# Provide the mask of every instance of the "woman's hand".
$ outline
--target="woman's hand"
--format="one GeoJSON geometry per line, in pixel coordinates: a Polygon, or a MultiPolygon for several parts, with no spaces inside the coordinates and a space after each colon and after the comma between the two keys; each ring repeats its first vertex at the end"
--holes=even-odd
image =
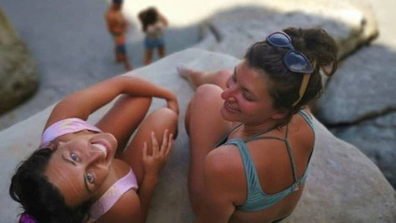
{"type": "Polygon", "coordinates": [[[151,177],[158,178],[162,169],[168,158],[173,144],[173,134],[169,134],[169,131],[166,129],[164,132],[161,146],[158,145],[158,142],[154,132],[151,133],[152,147],[152,155],[148,155],[148,147],[146,142],[144,143],[143,152],[143,156],[142,158],[144,171],[145,173],[145,177],[151,177]]]}
{"type": "Polygon", "coordinates": [[[171,97],[167,99],[166,98],[167,103],[167,107],[172,110],[177,114],[179,114],[178,100],[177,99],[176,95],[172,93],[172,97],[171,97]]]}

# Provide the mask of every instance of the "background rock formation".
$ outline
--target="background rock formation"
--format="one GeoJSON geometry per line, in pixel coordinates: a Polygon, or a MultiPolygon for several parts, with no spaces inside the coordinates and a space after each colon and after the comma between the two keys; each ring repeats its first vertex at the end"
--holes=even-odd
{"type": "Polygon", "coordinates": [[[34,94],[38,87],[38,75],[32,56],[22,40],[18,36],[0,7],[0,114],[1,114],[23,102],[34,94]]]}

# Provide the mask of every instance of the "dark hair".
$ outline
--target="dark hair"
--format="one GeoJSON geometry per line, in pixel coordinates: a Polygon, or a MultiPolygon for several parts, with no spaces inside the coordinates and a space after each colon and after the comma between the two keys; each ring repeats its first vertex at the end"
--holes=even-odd
{"type": "Polygon", "coordinates": [[[154,7],[149,7],[149,8],[145,10],[140,12],[138,16],[140,21],[141,21],[143,27],[142,28],[145,33],[149,25],[151,25],[157,22],[159,18],[159,16],[156,8],[154,7]]]}
{"type": "Polygon", "coordinates": [[[319,98],[323,92],[322,79],[321,80],[320,69],[326,75],[330,76],[337,70],[337,47],[333,38],[322,29],[312,29],[289,28],[282,30],[291,37],[293,47],[306,56],[314,67],[314,71],[311,74],[307,88],[301,100],[295,105],[292,105],[299,99],[299,89],[301,85],[303,74],[293,72],[287,69],[283,62],[283,57],[290,49],[270,45],[265,41],[255,43],[249,48],[244,58],[246,59],[250,67],[259,71],[264,71],[269,77],[270,82],[269,87],[269,93],[274,101],[273,108],[287,110],[287,116],[278,122],[278,127],[285,125],[291,120],[292,116],[300,110],[302,106],[306,105],[313,99],[319,98]]]}
{"type": "Polygon", "coordinates": [[[38,223],[71,223],[82,222],[88,218],[88,212],[91,202],[87,202],[74,209],[67,207],[64,198],[57,187],[51,184],[43,174],[44,171],[55,149],[45,148],[36,150],[26,161],[25,161],[20,164],[11,180],[11,184],[9,189],[9,193],[12,199],[20,203],[23,207],[26,213],[33,217],[38,223]]]}

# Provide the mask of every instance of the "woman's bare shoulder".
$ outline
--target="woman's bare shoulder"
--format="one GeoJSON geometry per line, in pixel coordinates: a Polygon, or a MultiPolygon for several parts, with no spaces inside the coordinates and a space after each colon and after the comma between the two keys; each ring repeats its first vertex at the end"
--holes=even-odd
{"type": "Polygon", "coordinates": [[[237,146],[233,145],[225,145],[218,147],[210,152],[207,156],[205,162],[205,172],[210,173],[227,178],[229,175],[229,173],[237,173],[239,172],[243,174],[243,165],[241,157],[239,152],[237,146]]]}

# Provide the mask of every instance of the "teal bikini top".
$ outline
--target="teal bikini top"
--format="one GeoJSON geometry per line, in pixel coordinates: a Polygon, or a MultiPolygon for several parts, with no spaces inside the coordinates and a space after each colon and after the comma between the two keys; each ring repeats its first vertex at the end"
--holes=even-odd
{"type": "MultiPolygon", "coordinates": [[[[272,128],[254,135],[244,140],[235,138],[227,141],[226,140],[231,132],[241,125],[238,125],[233,129],[218,143],[217,147],[223,144],[228,145],[232,144],[237,146],[242,158],[246,177],[248,190],[247,199],[244,204],[235,207],[239,210],[246,212],[253,212],[262,210],[270,207],[298,189],[305,181],[309,171],[309,164],[312,153],[310,155],[308,162],[308,166],[305,172],[301,178],[297,177],[293,153],[292,152],[291,147],[288,141],[287,130],[284,138],[282,138],[271,136],[259,136],[274,129],[272,128]],[[258,175],[250,153],[246,143],[257,139],[273,139],[282,141],[285,143],[291,164],[294,182],[291,186],[278,193],[269,195],[264,192],[260,184],[258,175]]],[[[312,121],[305,111],[300,110],[299,113],[309,125],[313,131],[314,130],[312,121]]]]}

